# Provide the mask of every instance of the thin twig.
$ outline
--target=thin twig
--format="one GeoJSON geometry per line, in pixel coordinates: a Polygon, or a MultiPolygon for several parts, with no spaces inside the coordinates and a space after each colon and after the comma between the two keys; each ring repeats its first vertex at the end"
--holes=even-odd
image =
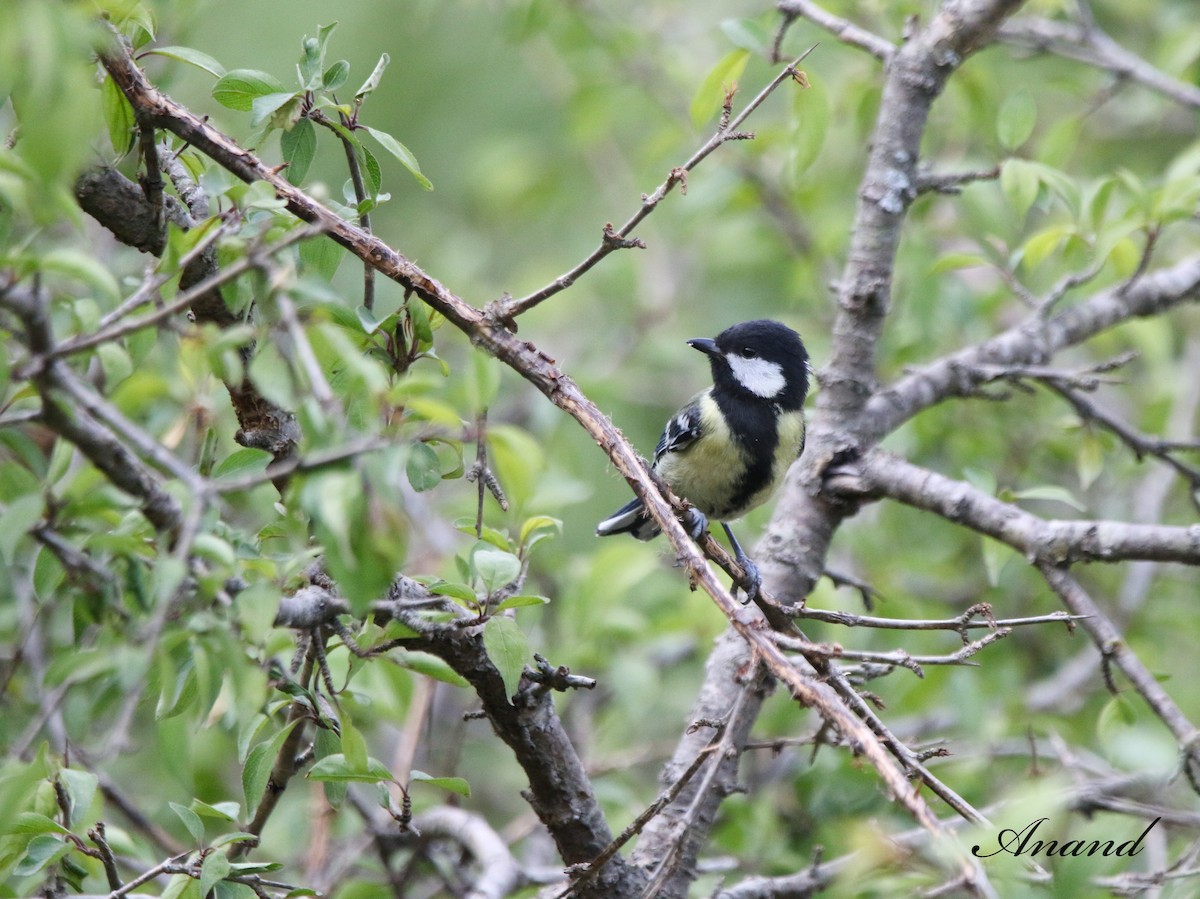
{"type": "Polygon", "coordinates": [[[488,310],[496,321],[509,322],[570,286],[581,276],[616,249],[638,246],[640,242],[630,243],[628,238],[638,225],[655,210],[664,197],[678,184],[686,188],[686,176],[701,162],[724,143],[743,137],[736,129],[785,81],[797,76],[797,67],[815,48],[815,44],[787,66],[743,108],[739,114],[727,121],[723,119],[716,132],[683,164],[672,169],[668,177],[653,193],[643,196],[642,203],[637,212],[618,228],[607,225],[601,243],[588,257],[544,287],[520,299],[503,299],[489,305],[488,310]]]}

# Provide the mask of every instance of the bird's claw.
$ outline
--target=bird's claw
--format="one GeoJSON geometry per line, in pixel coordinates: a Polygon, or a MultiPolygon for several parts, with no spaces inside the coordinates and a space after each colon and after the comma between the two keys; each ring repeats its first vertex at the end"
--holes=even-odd
{"type": "Polygon", "coordinates": [[[689,507],[685,513],[682,522],[693,540],[699,541],[708,528],[708,519],[704,514],[694,507],[689,507]]]}
{"type": "MultiPolygon", "coordinates": [[[[762,579],[761,573],[757,565],[744,553],[740,553],[735,556],[735,560],[744,572],[743,582],[746,586],[746,598],[742,604],[747,605],[756,599],[760,591],[762,579]]],[[[735,599],[736,598],[739,582],[735,579],[730,589],[735,599]]]]}

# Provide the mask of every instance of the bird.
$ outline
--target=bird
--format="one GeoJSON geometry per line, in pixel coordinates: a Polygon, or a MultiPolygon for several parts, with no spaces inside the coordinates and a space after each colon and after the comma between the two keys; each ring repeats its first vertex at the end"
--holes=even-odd
{"type": "MultiPolygon", "coordinates": [[[[652,467],[674,491],[692,506],[691,536],[696,540],[707,530],[709,518],[720,522],[740,567],[746,572],[747,602],[757,596],[762,584],[759,569],[744,551],[728,524],[767,501],[803,450],[806,436],[803,407],[809,389],[810,363],[805,345],[796,331],[777,321],[762,319],[734,324],[713,338],[691,338],[686,344],[708,356],[713,384],[695,396],[669,419],[654,451],[652,467]]],[[[662,531],[637,497],[597,524],[597,536],[627,533],[645,542],[662,531]]]]}

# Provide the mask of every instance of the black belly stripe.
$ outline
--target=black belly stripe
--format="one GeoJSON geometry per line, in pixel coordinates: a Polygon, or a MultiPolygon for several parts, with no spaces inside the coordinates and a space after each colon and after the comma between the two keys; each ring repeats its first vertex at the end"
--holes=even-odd
{"type": "Polygon", "coordinates": [[[742,504],[717,511],[713,517],[722,520],[739,517],[744,510],[744,502],[771,483],[778,437],[776,408],[769,402],[747,400],[745,396],[734,397],[724,391],[714,389],[712,395],[736,440],[743,448],[750,463],[736,485],[735,496],[742,504]]]}

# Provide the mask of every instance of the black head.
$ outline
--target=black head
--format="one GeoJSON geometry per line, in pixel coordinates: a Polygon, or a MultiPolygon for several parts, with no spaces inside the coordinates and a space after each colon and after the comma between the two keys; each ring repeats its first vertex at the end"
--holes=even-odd
{"type": "Polygon", "coordinates": [[[715,388],[748,400],[766,401],[778,405],[787,411],[802,408],[807,393],[809,370],[807,352],[799,335],[783,324],[770,320],[754,320],[734,325],[719,334],[715,339],[697,338],[689,340],[687,344],[709,355],[715,388]]]}

